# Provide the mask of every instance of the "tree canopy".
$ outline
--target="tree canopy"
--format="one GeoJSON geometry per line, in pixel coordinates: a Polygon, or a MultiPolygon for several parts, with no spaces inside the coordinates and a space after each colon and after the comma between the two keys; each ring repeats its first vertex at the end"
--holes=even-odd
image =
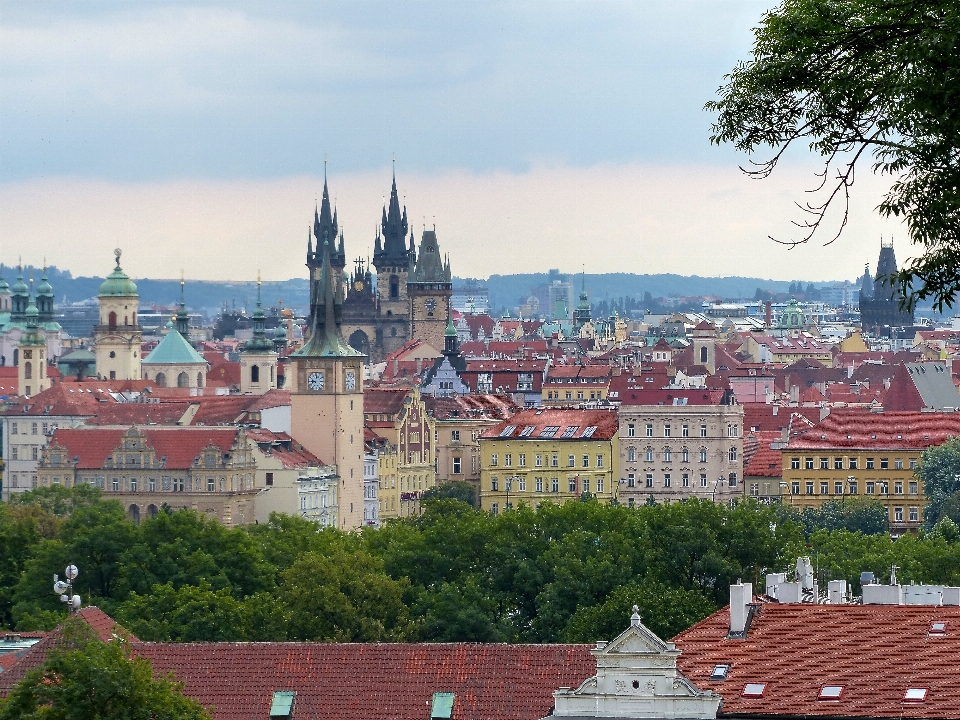
{"type": "Polygon", "coordinates": [[[909,302],[931,298],[938,309],[951,305],[960,285],[960,4],[954,0],[787,0],[765,14],[756,30],[751,59],[738,64],[706,108],[717,113],[710,141],[731,144],[749,154],[771,147],[773,156],[753,165],[747,172],[757,177],[767,177],[791,145],[805,143],[825,160],[819,200],[801,205],[800,237],[784,240],[790,244],[806,242],[822,227],[828,208],[841,203],[842,219],[830,242],[841,234],[848,217],[850,193],[857,167],[872,161],[872,171],[889,176],[894,182],[878,207],[880,215],[905,219],[911,241],[922,248],[922,254],[903,267],[896,278],[909,302]]]}

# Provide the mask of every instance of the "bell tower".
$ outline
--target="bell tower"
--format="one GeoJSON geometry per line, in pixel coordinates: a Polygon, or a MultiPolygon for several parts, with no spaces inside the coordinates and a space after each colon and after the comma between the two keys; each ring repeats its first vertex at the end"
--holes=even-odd
{"type": "Polygon", "coordinates": [[[100,309],[98,325],[94,329],[96,366],[98,376],[103,379],[114,380],[138,380],[141,376],[141,362],[142,328],[138,325],[137,314],[139,297],[136,284],[126,275],[120,266],[121,249],[115,249],[116,267],[101,285],[98,297],[100,309]]]}
{"type": "Polygon", "coordinates": [[[241,394],[261,395],[276,387],[277,354],[274,350],[273,341],[267,337],[264,312],[261,299],[261,282],[258,275],[257,288],[257,304],[253,316],[253,338],[245,343],[240,352],[241,380],[241,394]]]}
{"type": "Polygon", "coordinates": [[[19,343],[18,394],[25,396],[37,395],[51,385],[47,375],[46,339],[39,331],[39,312],[31,293],[25,313],[26,330],[21,336],[19,343]]]}
{"type": "Polygon", "coordinates": [[[398,316],[406,318],[409,310],[408,305],[407,280],[416,258],[413,235],[411,233],[409,250],[406,244],[407,240],[408,224],[406,208],[401,211],[394,170],[389,206],[383,208],[380,228],[375,239],[375,247],[373,263],[377,271],[377,284],[381,314],[389,316],[398,316]]]}
{"type": "Polygon", "coordinates": [[[437,350],[443,350],[445,346],[445,334],[447,319],[450,314],[450,303],[452,292],[452,279],[449,258],[441,259],[435,228],[423,232],[418,259],[414,270],[407,284],[407,290],[410,300],[410,337],[423,340],[437,350]]]}
{"type": "Polygon", "coordinates": [[[328,238],[319,249],[321,261],[317,278],[311,284],[311,329],[308,342],[291,356],[288,373],[293,381],[291,401],[291,433],[294,439],[326,464],[336,465],[339,478],[337,509],[337,526],[343,529],[359,528],[363,523],[363,459],[364,445],[363,404],[363,381],[364,355],[347,344],[343,339],[341,330],[343,298],[339,291],[337,275],[341,272],[332,263],[331,243],[328,238]]]}

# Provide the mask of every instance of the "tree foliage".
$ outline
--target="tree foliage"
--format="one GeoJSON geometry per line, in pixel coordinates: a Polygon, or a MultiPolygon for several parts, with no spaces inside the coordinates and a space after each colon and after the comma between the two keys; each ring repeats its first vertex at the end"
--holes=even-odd
{"type": "Polygon", "coordinates": [[[916,474],[923,487],[928,503],[924,510],[924,520],[929,529],[940,519],[943,505],[951,495],[960,490],[960,438],[956,438],[938,446],[929,448],[922,453],[916,474]]]}
{"type": "Polygon", "coordinates": [[[922,255],[901,269],[896,279],[911,302],[931,297],[937,307],[950,306],[960,285],[960,3],[950,0],[785,0],[765,14],[757,27],[750,61],[738,63],[707,108],[717,113],[710,140],[715,143],[733,143],[737,149],[751,154],[764,147],[772,148],[773,156],[748,170],[754,177],[768,177],[791,145],[805,143],[825,160],[820,188],[826,194],[819,200],[802,204],[801,236],[789,244],[807,242],[819,229],[829,208],[839,202],[843,212],[834,240],[845,227],[856,167],[871,161],[873,172],[889,176],[894,182],[878,207],[880,215],[905,219],[911,241],[924,249],[922,255]]]}
{"type": "Polygon", "coordinates": [[[473,507],[477,507],[477,502],[476,491],[471,483],[464,481],[450,481],[428,489],[423,494],[421,502],[437,499],[449,499],[458,500],[467,504],[473,507]]]}
{"type": "Polygon", "coordinates": [[[805,508],[799,517],[808,535],[818,530],[844,530],[871,535],[889,533],[888,509],[879,500],[867,498],[843,498],[830,500],[823,503],[820,508],[805,508]]]}
{"type": "Polygon", "coordinates": [[[44,664],[28,673],[5,701],[0,700],[0,720],[28,719],[45,720],[209,720],[210,716],[198,702],[181,694],[181,685],[166,679],[154,679],[150,660],[132,656],[127,640],[119,636],[106,643],[99,640],[87,624],[78,619],[70,619],[64,625],[64,645],[50,651],[44,664]]]}

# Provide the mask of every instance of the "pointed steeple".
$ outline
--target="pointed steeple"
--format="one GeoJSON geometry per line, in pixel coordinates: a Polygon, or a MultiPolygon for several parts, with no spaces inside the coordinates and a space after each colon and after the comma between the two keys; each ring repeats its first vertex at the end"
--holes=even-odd
{"type": "Polygon", "coordinates": [[[409,229],[405,209],[401,210],[394,168],[390,198],[387,205],[383,210],[381,224],[383,240],[383,247],[381,252],[375,254],[374,265],[378,268],[409,265],[409,252],[406,246],[406,236],[409,229]]]}
{"type": "MultiPolygon", "coordinates": [[[[325,163],[323,191],[319,211],[315,211],[315,218],[313,232],[317,242],[317,252],[320,253],[320,245],[323,238],[329,238],[334,244],[341,234],[338,225],[336,209],[331,205],[326,174],[326,163],[325,163]]],[[[331,261],[333,266],[342,269],[345,265],[345,259],[342,249],[331,248],[331,261]]]]}
{"type": "Polygon", "coordinates": [[[180,283],[181,291],[181,295],[178,304],[178,309],[175,318],[175,329],[185,340],[189,341],[189,316],[186,310],[185,303],[185,295],[184,291],[185,281],[182,274],[180,283]]]}
{"type": "Polygon", "coordinates": [[[256,308],[252,314],[253,328],[253,338],[244,344],[242,352],[255,353],[268,353],[272,351],[273,347],[273,342],[267,335],[265,324],[265,313],[262,306],[261,291],[261,280],[258,272],[257,287],[257,299],[256,308]]]}

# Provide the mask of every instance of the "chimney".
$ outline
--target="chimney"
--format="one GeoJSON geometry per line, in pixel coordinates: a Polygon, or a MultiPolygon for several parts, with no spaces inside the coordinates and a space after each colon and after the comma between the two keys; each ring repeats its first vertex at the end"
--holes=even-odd
{"type": "Polygon", "coordinates": [[[768,300],[765,303],[765,324],[768,329],[772,326],[772,302],[768,300]]]}
{"type": "Polygon", "coordinates": [[[422,365],[423,359],[418,357],[416,360],[416,371],[418,376],[421,375],[422,371],[422,365]]]}
{"type": "Polygon", "coordinates": [[[736,637],[745,637],[750,605],[753,599],[751,582],[744,584],[738,581],[738,583],[730,586],[730,624],[729,635],[736,637]]]}
{"type": "Polygon", "coordinates": [[[828,596],[830,604],[841,604],[845,602],[846,598],[846,580],[832,580],[828,582],[828,596]]]}

